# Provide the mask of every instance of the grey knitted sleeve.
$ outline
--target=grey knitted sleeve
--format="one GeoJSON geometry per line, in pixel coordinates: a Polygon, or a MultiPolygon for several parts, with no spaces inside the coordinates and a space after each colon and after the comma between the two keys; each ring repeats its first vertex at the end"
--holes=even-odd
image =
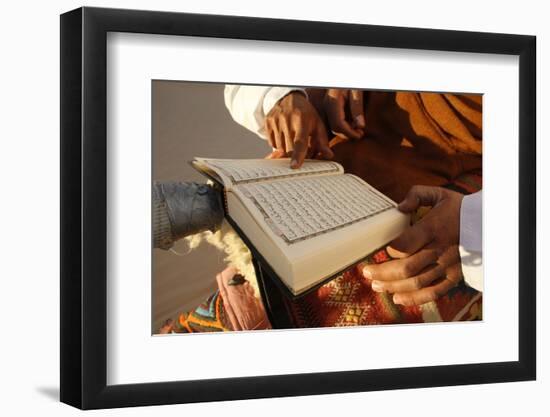
{"type": "Polygon", "coordinates": [[[152,220],[153,228],[152,233],[153,247],[167,250],[173,246],[174,242],[186,236],[209,230],[213,232],[220,228],[224,215],[221,191],[209,185],[189,182],[154,182],[152,193],[152,220]]]}

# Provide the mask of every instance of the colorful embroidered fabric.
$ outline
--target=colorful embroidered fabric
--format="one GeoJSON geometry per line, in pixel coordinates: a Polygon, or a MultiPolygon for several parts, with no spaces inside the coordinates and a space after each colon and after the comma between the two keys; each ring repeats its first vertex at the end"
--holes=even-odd
{"type": "Polygon", "coordinates": [[[172,330],[177,333],[213,332],[227,331],[232,329],[224,307],[222,297],[217,289],[211,296],[202,303],[194,310],[190,312],[180,314],[172,330]]]}

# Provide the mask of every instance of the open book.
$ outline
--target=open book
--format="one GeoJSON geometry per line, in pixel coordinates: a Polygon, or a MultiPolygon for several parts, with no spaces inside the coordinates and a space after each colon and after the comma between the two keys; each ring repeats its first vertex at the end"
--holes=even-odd
{"type": "Polygon", "coordinates": [[[354,175],[346,174],[340,164],[330,161],[306,160],[300,169],[291,169],[289,159],[217,159],[195,158],[192,163],[195,168],[222,186],[224,190],[226,216],[240,231],[267,263],[293,295],[299,295],[336,275],[399,235],[409,225],[409,216],[398,211],[394,202],[354,175]]]}

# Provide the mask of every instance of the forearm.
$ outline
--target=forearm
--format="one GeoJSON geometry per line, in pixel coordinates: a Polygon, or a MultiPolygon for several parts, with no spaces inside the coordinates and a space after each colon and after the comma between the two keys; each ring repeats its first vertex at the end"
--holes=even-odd
{"type": "Polygon", "coordinates": [[[167,250],[172,247],[174,242],[186,236],[209,230],[214,232],[220,228],[224,214],[221,193],[211,186],[189,182],[157,182],[153,183],[152,197],[153,247],[167,250]]]}

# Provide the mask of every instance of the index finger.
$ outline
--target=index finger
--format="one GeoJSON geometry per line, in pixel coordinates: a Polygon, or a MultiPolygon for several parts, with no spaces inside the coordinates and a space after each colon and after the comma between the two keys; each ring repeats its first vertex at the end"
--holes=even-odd
{"type": "Polygon", "coordinates": [[[301,167],[305,158],[307,152],[308,146],[308,135],[305,129],[301,129],[296,132],[294,140],[294,148],[292,153],[291,162],[291,168],[296,169],[301,167]]]}

